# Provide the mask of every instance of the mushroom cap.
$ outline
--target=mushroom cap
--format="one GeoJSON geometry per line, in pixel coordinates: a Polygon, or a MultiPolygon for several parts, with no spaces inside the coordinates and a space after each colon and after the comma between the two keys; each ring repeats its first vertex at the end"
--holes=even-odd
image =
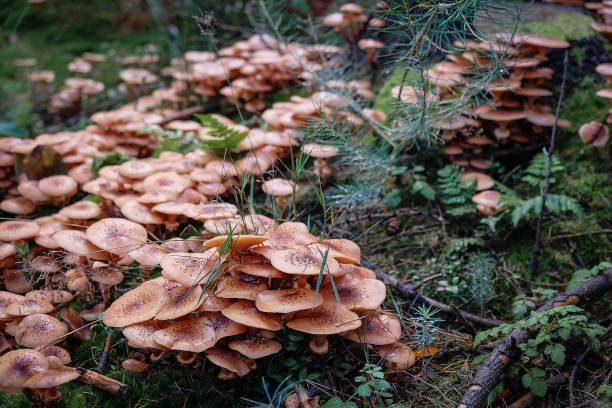
{"type": "Polygon", "coordinates": [[[570,43],[566,41],[554,38],[542,36],[543,35],[534,34],[532,35],[524,36],[522,43],[526,44],[544,48],[566,48],[570,47],[570,43]]]}
{"type": "Polygon", "coordinates": [[[6,313],[6,308],[11,304],[18,301],[25,299],[25,297],[11,292],[4,291],[0,291],[0,319],[10,319],[11,316],[6,313]]]}
{"type": "Polygon", "coordinates": [[[288,196],[292,195],[297,188],[293,182],[280,178],[274,178],[265,181],[262,186],[262,190],[266,193],[273,196],[288,196]]]}
{"type": "Polygon", "coordinates": [[[122,282],[124,278],[124,274],[114,267],[110,266],[105,266],[97,268],[93,268],[90,273],[90,278],[92,281],[97,282],[105,286],[113,286],[117,285],[122,282]]]}
{"type": "Polygon", "coordinates": [[[218,173],[214,171],[208,169],[202,168],[196,168],[188,175],[191,179],[199,183],[212,183],[219,182],[222,180],[218,173]]]}
{"type": "Polygon", "coordinates": [[[157,343],[174,350],[179,350],[195,352],[201,352],[208,349],[214,345],[217,340],[215,334],[214,328],[208,324],[208,320],[205,316],[196,318],[188,317],[172,323],[166,328],[153,332],[153,340],[157,343]]]}
{"type": "Polygon", "coordinates": [[[326,299],[335,299],[335,294],[333,288],[335,286],[341,304],[352,310],[369,310],[378,308],[384,300],[386,295],[386,287],[384,283],[376,279],[365,279],[361,280],[344,277],[334,280],[334,285],[330,283],[322,287],[321,292],[326,299]]]}
{"type": "Polygon", "coordinates": [[[109,308],[104,313],[103,320],[104,324],[113,327],[124,327],[149,320],[159,313],[165,301],[163,285],[159,280],[155,279],[150,281],[145,282],[136,288],[127,292],[113,302],[109,308]]]}
{"type": "Polygon", "coordinates": [[[38,181],[34,180],[30,180],[25,182],[20,183],[17,187],[18,192],[24,197],[35,203],[40,202],[45,202],[49,200],[49,197],[40,191],[38,185],[38,181]]]}
{"type": "Polygon", "coordinates": [[[57,175],[44,178],[39,180],[38,186],[42,193],[49,196],[54,197],[62,197],[66,196],[69,197],[75,194],[78,189],[78,185],[75,180],[68,176],[64,175],[57,175]]]}
{"type": "Polygon", "coordinates": [[[218,284],[215,293],[217,297],[225,298],[242,299],[255,300],[258,293],[268,289],[268,285],[261,279],[252,275],[242,274],[236,274],[236,275],[225,277],[218,284]]]}
{"type": "Polygon", "coordinates": [[[612,63],[605,63],[598,65],[596,68],[596,72],[603,76],[612,76],[612,63]]]}
{"type": "Polygon", "coordinates": [[[522,111],[506,111],[491,109],[482,109],[478,111],[478,116],[483,119],[490,120],[498,122],[505,122],[523,119],[526,118],[526,112],[522,111]]]}
{"type": "Polygon", "coordinates": [[[469,172],[464,174],[461,178],[461,182],[466,182],[471,185],[475,179],[477,182],[477,188],[476,186],[477,191],[487,190],[495,186],[495,183],[491,177],[483,173],[475,172],[469,172]]]}
{"type": "Polygon", "coordinates": [[[268,240],[268,237],[256,235],[220,235],[204,242],[204,247],[213,247],[218,249],[220,253],[227,254],[225,253],[237,254],[244,253],[247,249],[260,244],[268,240]]]}
{"type": "Polygon", "coordinates": [[[49,274],[57,273],[61,270],[60,267],[56,261],[48,256],[44,255],[40,255],[35,258],[30,262],[29,267],[33,270],[37,272],[49,274]]]}
{"type": "Polygon", "coordinates": [[[102,211],[99,205],[91,201],[80,201],[69,206],[62,208],[58,213],[71,219],[83,220],[92,219],[99,217],[102,211]]]}
{"type": "Polygon", "coordinates": [[[46,314],[33,314],[23,318],[16,328],[15,337],[17,344],[27,347],[33,347],[57,343],[63,340],[68,332],[68,328],[66,324],[53,317],[46,314]]]}
{"type": "Polygon", "coordinates": [[[93,259],[104,260],[108,259],[108,256],[107,252],[101,249],[88,240],[85,232],[78,230],[63,230],[52,235],[53,240],[58,246],[67,251],[78,256],[86,256],[93,259]]]}
{"type": "Polygon", "coordinates": [[[217,312],[206,312],[201,315],[208,319],[208,324],[214,329],[217,340],[223,338],[241,334],[247,331],[247,326],[238,323],[228,318],[222,314],[217,312]]]}
{"type": "Polygon", "coordinates": [[[384,47],[384,43],[380,41],[373,39],[369,38],[366,38],[359,40],[358,45],[360,49],[365,50],[372,49],[376,49],[384,47]]]}
{"type": "Polygon", "coordinates": [[[612,99],[612,89],[604,89],[596,92],[596,95],[600,96],[600,97],[608,99],[612,99]]]}
{"type": "Polygon", "coordinates": [[[120,175],[128,178],[137,179],[143,179],[148,176],[149,176],[157,171],[157,168],[150,162],[143,160],[131,160],[126,162],[119,165],[118,170],[120,175]]]}
{"type": "Polygon", "coordinates": [[[30,377],[23,385],[25,388],[53,388],[76,379],[81,375],[73,368],[69,367],[62,367],[64,368],[50,369],[37,373],[30,377]]]}
{"type": "Polygon", "coordinates": [[[258,309],[263,312],[274,313],[289,313],[319,306],[324,302],[324,298],[322,294],[317,295],[315,291],[311,289],[301,288],[293,288],[290,289],[266,290],[258,293],[255,299],[255,304],[258,309]]]}
{"type": "Polygon", "coordinates": [[[247,358],[236,352],[227,349],[223,347],[214,347],[206,351],[207,358],[214,364],[232,372],[241,377],[247,374],[251,371],[250,365],[248,362],[247,358]]]}
{"type": "Polygon", "coordinates": [[[34,238],[39,232],[40,228],[38,224],[34,222],[24,221],[5,221],[0,223],[0,241],[8,242],[34,238]]]}
{"type": "Polygon", "coordinates": [[[198,307],[197,311],[201,312],[206,311],[211,312],[215,312],[220,311],[230,306],[234,302],[233,299],[221,298],[214,295],[213,293],[208,292],[203,295],[203,303],[198,307]]]}
{"type": "Polygon", "coordinates": [[[0,209],[6,212],[14,214],[23,215],[30,214],[36,210],[36,206],[33,202],[28,199],[24,197],[17,197],[13,198],[9,198],[5,199],[0,202],[0,209]]]}
{"type": "Polygon", "coordinates": [[[397,342],[395,343],[378,347],[378,356],[379,356],[396,365],[400,369],[407,369],[415,363],[416,357],[414,353],[411,348],[406,345],[402,343],[397,342]]]}
{"type": "Polygon", "coordinates": [[[365,323],[359,328],[353,331],[348,332],[344,337],[355,342],[377,345],[391,344],[397,342],[402,335],[401,325],[399,320],[383,313],[368,313],[366,317],[365,323]]]}
{"type": "Polygon", "coordinates": [[[165,301],[161,309],[154,318],[158,320],[171,320],[185,315],[197,309],[202,301],[202,289],[199,285],[189,286],[184,286],[179,283],[168,280],[160,277],[164,291],[165,301]]]}
{"type": "Polygon", "coordinates": [[[19,349],[10,351],[0,356],[0,387],[7,388],[22,388],[25,382],[31,377],[39,372],[43,372],[49,368],[49,364],[45,356],[41,353],[35,350],[27,349],[19,349]]]}
{"type": "Polygon", "coordinates": [[[160,249],[160,247],[154,244],[145,244],[134,250],[128,253],[129,256],[143,266],[156,266],[160,264],[165,252],[160,249]]]}
{"type": "Polygon", "coordinates": [[[89,226],[86,232],[86,236],[91,242],[99,247],[117,255],[124,256],[141,245],[147,242],[147,233],[145,228],[141,225],[132,221],[120,218],[105,218],[89,226]]]}
{"type": "Polygon", "coordinates": [[[132,221],[136,222],[140,224],[164,224],[164,219],[160,216],[151,210],[151,208],[135,200],[130,200],[121,205],[121,213],[127,218],[132,221]]]}
{"type": "Polygon", "coordinates": [[[38,351],[47,357],[55,357],[59,359],[63,365],[71,363],[71,358],[69,352],[63,348],[58,346],[52,345],[46,345],[44,346],[39,346],[34,349],[38,351]]]}
{"type": "Polygon", "coordinates": [[[340,12],[350,14],[360,14],[363,12],[363,8],[357,4],[353,3],[346,3],[339,7],[340,12]]]}
{"type": "Polygon", "coordinates": [[[609,137],[609,128],[605,125],[601,123],[596,121],[591,121],[593,122],[586,123],[581,126],[579,130],[579,135],[582,140],[585,144],[591,144],[594,146],[602,146],[608,141],[609,137]]]}
{"type": "Polygon", "coordinates": [[[3,260],[12,256],[16,254],[16,250],[14,245],[10,244],[2,243],[4,244],[0,244],[0,260],[3,260]]]}
{"type": "Polygon", "coordinates": [[[334,156],[339,153],[339,148],[334,146],[310,143],[302,146],[301,150],[305,154],[317,158],[329,158],[334,156]]]}
{"type": "Polygon", "coordinates": [[[296,312],[295,318],[287,323],[288,327],[295,330],[311,334],[322,335],[337,334],[346,331],[356,329],[361,326],[361,321],[356,313],[350,311],[349,309],[333,300],[325,302],[313,309],[305,310],[296,312]]]}
{"type": "Polygon", "coordinates": [[[238,212],[238,209],[233,204],[225,203],[209,203],[202,205],[197,205],[187,209],[182,213],[187,217],[199,220],[204,220],[218,218],[227,218],[235,216],[238,212]]]}
{"type": "Polygon", "coordinates": [[[167,328],[170,324],[169,322],[157,320],[149,320],[131,325],[123,329],[122,334],[127,338],[129,346],[137,348],[148,349],[156,349],[160,348],[160,345],[154,341],[153,336],[154,332],[167,328]]]}
{"type": "Polygon", "coordinates": [[[327,26],[336,27],[342,27],[346,25],[347,25],[347,20],[346,22],[344,16],[342,13],[336,12],[338,13],[332,13],[327,15],[323,20],[323,24],[327,26]]]}
{"type": "MultiPolygon", "coordinates": [[[[546,127],[550,127],[554,126],[556,118],[554,114],[547,112],[528,111],[526,118],[530,123],[540,126],[546,127]]],[[[561,118],[557,119],[557,126],[561,128],[565,128],[571,126],[571,122],[561,118]]]]}
{"type": "Polygon", "coordinates": [[[472,197],[472,201],[477,204],[480,204],[489,207],[495,208],[499,202],[500,196],[499,192],[492,190],[488,190],[480,192],[472,197]]]}
{"type": "Polygon", "coordinates": [[[280,352],[282,349],[282,345],[278,342],[272,339],[256,337],[251,337],[244,340],[238,340],[230,342],[227,346],[232,350],[237,351],[248,358],[255,359],[261,358],[280,352]]]}
{"type": "Polygon", "coordinates": [[[149,71],[144,69],[134,68],[129,68],[121,71],[119,75],[122,81],[128,84],[138,85],[143,84],[148,84],[156,81],[158,78],[157,76],[149,71]]]}
{"type": "Polygon", "coordinates": [[[146,371],[149,365],[145,362],[134,359],[127,359],[123,361],[122,362],[122,366],[125,370],[129,371],[142,372],[146,371]]]}
{"type": "Polygon", "coordinates": [[[295,245],[295,247],[282,249],[273,249],[268,255],[264,254],[275,268],[285,273],[299,275],[319,275],[321,272],[334,274],[337,273],[340,267],[338,261],[333,257],[328,254],[324,262],[325,253],[316,248],[295,245]]]}
{"type": "Polygon", "coordinates": [[[6,306],[5,311],[8,314],[12,316],[26,316],[36,314],[48,313],[54,310],[53,305],[45,300],[39,299],[27,298],[13,302],[6,306]]]}
{"type": "Polygon", "coordinates": [[[282,328],[279,317],[273,314],[269,314],[261,312],[257,309],[254,302],[246,300],[238,301],[222,311],[221,312],[223,315],[235,322],[242,324],[246,326],[275,331],[281,330],[282,328]]]}
{"type": "Polygon", "coordinates": [[[376,279],[376,274],[372,270],[362,267],[355,265],[341,264],[340,272],[339,272],[338,276],[343,276],[349,278],[360,280],[367,279],[376,279]]]}
{"type": "Polygon", "coordinates": [[[241,263],[232,268],[243,273],[268,279],[275,278],[288,278],[289,275],[279,271],[270,264],[269,263],[253,264],[247,264],[241,263]]]}
{"type": "Polygon", "coordinates": [[[316,243],[308,246],[311,247],[315,247],[324,254],[329,250],[328,255],[336,259],[338,262],[350,264],[359,264],[361,260],[361,254],[359,246],[355,243],[346,239],[321,239],[316,243]]]}
{"type": "Polygon", "coordinates": [[[190,286],[200,283],[207,283],[207,278],[210,273],[216,266],[221,264],[217,251],[213,247],[203,253],[197,253],[177,252],[165,255],[161,258],[162,275],[166,278],[180,283],[185,286],[190,286]]]}

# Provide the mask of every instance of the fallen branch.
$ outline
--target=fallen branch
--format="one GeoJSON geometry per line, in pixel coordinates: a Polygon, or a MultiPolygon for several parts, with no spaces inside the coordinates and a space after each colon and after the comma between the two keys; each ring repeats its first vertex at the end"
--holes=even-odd
{"type": "MultiPolygon", "coordinates": [[[[561,387],[568,379],[568,373],[560,373],[546,380],[547,389],[547,393],[548,393],[561,387]]],[[[531,406],[535,401],[538,397],[536,396],[530,391],[517,400],[515,402],[508,406],[508,408],[525,408],[531,406]]]]}
{"type": "Polygon", "coordinates": [[[129,389],[128,385],[99,373],[95,371],[82,368],[74,368],[80,375],[78,380],[86,384],[92,385],[102,390],[115,395],[123,395],[127,393],[129,389]]]}
{"type": "Polygon", "coordinates": [[[548,241],[553,241],[563,239],[569,239],[584,236],[596,235],[607,234],[612,234],[612,229],[603,229],[601,230],[593,231],[589,232],[585,232],[570,234],[565,234],[554,236],[548,239],[548,241]]]}
{"type": "MultiPolygon", "coordinates": [[[[462,408],[479,408],[484,404],[489,394],[502,378],[508,365],[520,358],[520,350],[518,346],[528,340],[530,336],[529,332],[519,329],[514,329],[506,338],[496,345],[488,358],[474,376],[468,390],[463,397],[457,407],[462,408]]],[[[559,306],[572,305],[581,305],[612,290],[612,269],[608,269],[600,275],[590,279],[572,290],[559,294],[553,299],[536,310],[539,312],[543,312],[559,306]]]]}
{"type": "Polygon", "coordinates": [[[418,302],[424,303],[439,309],[449,314],[455,315],[459,320],[463,320],[480,326],[489,327],[497,327],[504,323],[503,321],[481,317],[477,315],[459,310],[456,306],[450,306],[423,295],[416,291],[417,285],[413,285],[406,283],[397,281],[396,279],[385,273],[368,262],[363,259],[362,264],[371,269],[376,273],[377,278],[389,285],[399,293],[404,298],[408,300],[412,299],[415,303],[418,302]]]}

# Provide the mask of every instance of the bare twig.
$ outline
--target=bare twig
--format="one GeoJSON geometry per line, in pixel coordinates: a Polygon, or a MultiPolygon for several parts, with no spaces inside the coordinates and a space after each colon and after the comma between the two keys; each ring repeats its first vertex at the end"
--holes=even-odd
{"type": "Polygon", "coordinates": [[[553,157],[555,146],[555,141],[561,105],[564,95],[567,74],[568,60],[568,52],[566,49],[564,56],[563,65],[564,67],[562,80],[559,97],[557,103],[555,114],[555,118],[551,134],[550,144],[548,150],[544,149],[544,153],[548,156],[548,166],[544,188],[542,192],[542,199],[540,212],[538,215],[535,240],[532,251],[531,259],[529,265],[529,269],[532,276],[537,266],[537,260],[540,248],[540,244],[541,226],[546,207],[546,203],[550,182],[553,164],[553,157]]]}
{"type": "Polygon", "coordinates": [[[101,374],[103,373],[110,354],[111,342],[112,334],[109,333],[107,336],[105,346],[100,358],[100,359],[95,369],[92,369],[95,371],[101,374]]]}
{"type": "Polygon", "coordinates": [[[558,240],[563,239],[569,239],[584,236],[597,235],[608,234],[612,234],[612,229],[603,229],[601,230],[588,232],[584,232],[571,234],[565,234],[554,236],[548,239],[550,241],[558,240]]]}

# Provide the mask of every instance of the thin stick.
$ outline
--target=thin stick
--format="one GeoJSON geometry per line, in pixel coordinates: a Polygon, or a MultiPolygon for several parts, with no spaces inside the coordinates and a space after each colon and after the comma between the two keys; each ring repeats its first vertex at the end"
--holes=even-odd
{"type": "Polygon", "coordinates": [[[569,239],[583,236],[592,235],[610,234],[612,233],[612,229],[603,229],[601,230],[588,232],[584,232],[571,234],[565,234],[554,236],[548,239],[550,241],[558,240],[563,239],[569,239]]]}
{"type": "Polygon", "coordinates": [[[110,354],[111,344],[112,334],[109,333],[107,336],[105,346],[100,358],[100,359],[97,365],[93,370],[101,374],[103,373],[110,354]]]}
{"type": "Polygon", "coordinates": [[[544,154],[548,156],[548,166],[544,189],[542,192],[542,200],[540,212],[538,216],[535,241],[533,246],[531,259],[529,265],[530,274],[533,275],[537,266],[537,260],[540,248],[540,240],[542,220],[546,209],[546,202],[549,189],[553,163],[553,157],[555,146],[555,141],[561,105],[564,95],[567,74],[568,60],[568,52],[566,49],[564,56],[563,65],[564,63],[562,82],[556,108],[550,143],[548,150],[544,149],[544,154]]]}

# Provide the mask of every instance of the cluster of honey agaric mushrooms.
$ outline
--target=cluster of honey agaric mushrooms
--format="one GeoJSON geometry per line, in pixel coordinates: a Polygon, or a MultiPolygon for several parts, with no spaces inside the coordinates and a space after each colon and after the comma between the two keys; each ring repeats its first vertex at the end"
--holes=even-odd
{"type": "MultiPolygon", "coordinates": [[[[398,369],[405,369],[414,363],[415,356],[408,346],[398,342],[402,332],[399,320],[379,310],[386,294],[385,286],[372,271],[358,266],[360,259],[360,249],[355,243],[344,239],[321,239],[310,234],[305,223],[288,222],[278,225],[270,218],[248,214],[233,231],[245,232],[241,234],[218,235],[204,242],[203,252],[177,252],[161,255],[162,276],[145,282],[117,299],[104,313],[103,323],[115,327],[124,327],[123,333],[132,347],[150,351],[154,361],[170,350],[178,351],[178,360],[185,363],[193,362],[202,351],[208,360],[221,367],[220,378],[231,378],[245,375],[256,367],[255,360],[280,352],[282,346],[275,338],[275,332],[285,327],[313,335],[308,346],[313,353],[323,354],[328,351],[329,344],[326,336],[339,334],[351,341],[380,346],[379,353],[398,369]]],[[[144,228],[124,220],[101,220],[88,229],[87,235],[100,234],[93,242],[109,251],[126,251],[136,245],[143,251],[149,251],[144,228]]]]}
{"type": "Polygon", "coordinates": [[[605,0],[600,2],[585,2],[584,5],[585,8],[593,12],[594,16],[598,21],[592,23],[591,25],[593,29],[609,39],[607,40],[612,40],[612,2],[608,0],[605,0]]]}

